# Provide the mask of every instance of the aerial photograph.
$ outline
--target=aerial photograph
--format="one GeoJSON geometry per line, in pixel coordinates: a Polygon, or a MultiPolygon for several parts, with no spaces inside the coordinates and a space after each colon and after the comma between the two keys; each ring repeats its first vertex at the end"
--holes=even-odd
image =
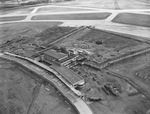
{"type": "Polygon", "coordinates": [[[150,114],[150,0],[0,0],[0,114],[150,114]]]}

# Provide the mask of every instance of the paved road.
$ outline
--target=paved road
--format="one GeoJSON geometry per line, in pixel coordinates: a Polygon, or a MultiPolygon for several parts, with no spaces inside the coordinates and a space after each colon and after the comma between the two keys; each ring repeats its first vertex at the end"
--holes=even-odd
{"type": "MultiPolygon", "coordinates": [[[[56,83],[54,83],[50,76],[42,69],[38,67],[36,67],[40,65],[42,68],[44,65],[44,69],[46,69],[48,71],[53,71],[53,69],[52,69],[47,66],[36,61],[32,60],[30,61],[34,61],[34,64],[29,63],[27,59],[27,61],[25,60],[19,59],[12,56],[9,56],[2,53],[0,53],[0,57],[3,58],[16,62],[22,65],[28,69],[29,69],[36,73],[36,74],[40,74],[38,75],[43,77],[40,78],[44,78],[46,79],[52,83],[57,86],[56,83]],[[35,66],[36,63],[38,65],[36,66],[35,66]]],[[[80,97],[73,96],[70,98],[69,96],[69,98],[66,96],[72,103],[76,108],[79,112],[81,114],[93,114],[92,110],[90,108],[80,97]]],[[[65,91],[59,89],[65,96],[67,94],[63,92],[65,91]]]]}

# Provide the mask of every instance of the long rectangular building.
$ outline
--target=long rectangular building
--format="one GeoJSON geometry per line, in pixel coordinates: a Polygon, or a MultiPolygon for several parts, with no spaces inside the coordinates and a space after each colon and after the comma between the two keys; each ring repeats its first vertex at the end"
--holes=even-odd
{"type": "Polygon", "coordinates": [[[70,70],[66,67],[62,66],[54,65],[49,66],[51,67],[57,71],[57,72],[63,76],[64,79],[65,77],[65,80],[69,82],[69,83],[75,87],[82,86],[86,83],[85,82],[84,79],[70,70]]]}

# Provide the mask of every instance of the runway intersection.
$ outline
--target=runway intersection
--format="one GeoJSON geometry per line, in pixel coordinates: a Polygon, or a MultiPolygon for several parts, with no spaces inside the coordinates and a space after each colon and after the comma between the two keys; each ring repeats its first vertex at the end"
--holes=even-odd
{"type": "Polygon", "coordinates": [[[125,3],[125,0],[121,0],[117,1],[117,5],[118,4],[120,8],[116,8],[114,3],[116,3],[116,0],[108,0],[104,2],[97,2],[96,0],[93,2],[90,1],[86,2],[83,1],[79,3],[78,1],[68,2],[55,4],[51,4],[32,7],[14,9],[6,11],[1,11],[0,14],[0,22],[1,26],[2,26],[7,23],[34,22],[51,22],[55,21],[62,22],[64,23],[60,26],[80,26],[84,25],[89,26],[95,26],[96,28],[122,33],[146,38],[150,38],[150,10],[147,3],[142,2],[142,3],[136,1],[134,2],[133,1],[134,6],[131,4],[131,2],[125,3]],[[129,4],[128,7],[124,8],[125,4],[129,4]],[[99,8],[94,4],[99,4],[99,8]],[[138,8],[135,8],[135,6],[136,4],[138,8]],[[131,5],[133,6],[132,8],[131,7],[130,9],[131,5]],[[134,3],[137,2],[135,5],[134,3]]]}

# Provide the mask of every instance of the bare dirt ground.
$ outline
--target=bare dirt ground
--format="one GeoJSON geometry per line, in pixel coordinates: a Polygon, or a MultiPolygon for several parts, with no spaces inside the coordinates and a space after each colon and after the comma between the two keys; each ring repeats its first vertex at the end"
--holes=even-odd
{"type": "MultiPolygon", "coordinates": [[[[97,89],[99,90],[99,94],[101,94],[100,98],[103,100],[95,102],[90,103],[90,106],[94,112],[94,114],[99,114],[99,112],[102,112],[104,114],[145,114],[148,110],[150,105],[150,101],[147,98],[143,97],[142,96],[142,95],[138,93],[129,95],[127,82],[121,79],[113,77],[109,75],[103,74],[99,71],[94,70],[84,66],[77,66],[72,70],[76,73],[81,76],[85,79],[86,83],[85,87],[80,90],[85,93],[88,97],[90,93],[88,92],[92,89],[97,89]],[[105,83],[109,83],[108,82],[114,83],[121,87],[121,93],[119,97],[116,97],[110,94],[109,95],[104,92],[101,88],[105,83]]],[[[100,95],[96,94],[98,95],[93,95],[98,97],[100,95]]]]}
{"type": "Polygon", "coordinates": [[[69,48],[79,50],[85,50],[90,53],[92,53],[94,54],[90,57],[98,62],[102,62],[104,60],[116,57],[124,54],[131,51],[140,49],[149,46],[145,43],[137,40],[135,40],[129,37],[122,36],[117,34],[111,33],[104,31],[103,31],[96,29],[88,29],[88,28],[85,30],[81,32],[83,33],[78,33],[73,36],[70,37],[64,40],[57,45],[62,46],[66,46],[64,47],[69,48]]]}
{"type": "Polygon", "coordinates": [[[18,23],[6,24],[1,25],[0,30],[1,37],[0,38],[0,42],[1,42],[5,41],[10,40],[17,37],[25,36],[30,38],[36,34],[37,34],[43,31],[48,28],[59,25],[59,24],[63,24],[60,22],[40,22],[42,23],[38,22],[39,23],[34,22],[30,23],[31,22],[22,22],[18,23]]]}
{"type": "Polygon", "coordinates": [[[68,103],[66,99],[58,92],[58,90],[51,85],[44,85],[40,83],[42,82],[37,82],[40,80],[35,80],[36,77],[37,76],[30,73],[24,69],[19,67],[15,65],[17,64],[12,63],[9,61],[4,60],[0,59],[0,114],[77,114],[76,110],[72,107],[72,105],[68,103]]]}
{"type": "Polygon", "coordinates": [[[138,80],[149,86],[150,81],[149,72],[150,58],[150,54],[145,54],[145,55],[137,57],[138,58],[132,58],[129,60],[124,61],[110,67],[110,69],[114,71],[115,72],[119,73],[132,79],[136,81],[137,80],[138,80]]]}
{"type": "MultiPolygon", "coordinates": [[[[128,90],[128,86],[127,82],[118,78],[113,77],[104,73],[102,72],[104,71],[98,71],[86,66],[82,65],[77,65],[70,69],[82,77],[83,77],[86,82],[85,86],[80,90],[86,94],[86,97],[91,96],[91,91],[95,93],[94,97],[96,98],[100,98],[103,100],[95,102],[94,102],[90,104],[90,105],[93,110],[95,114],[99,114],[99,112],[101,112],[105,114],[144,114],[148,111],[150,103],[150,102],[147,98],[143,97],[140,93],[135,93],[130,96],[128,90]],[[116,97],[110,94],[109,95],[104,91],[102,90],[103,84],[110,83],[108,82],[117,84],[117,87],[120,87],[121,93],[119,97],[116,97]],[[96,90],[100,93],[96,93],[95,91],[96,90]]],[[[101,61],[101,63],[104,59],[109,56],[112,58],[116,56],[120,56],[122,54],[126,52],[129,52],[133,50],[137,50],[144,47],[149,46],[143,42],[138,41],[131,38],[124,37],[116,34],[108,33],[103,31],[97,30],[91,30],[87,29],[82,31],[82,35],[80,32],[70,38],[66,39],[58,44],[55,45],[64,46],[69,49],[84,50],[91,52],[93,52],[93,54],[91,57],[92,60],[101,61]]],[[[131,65],[133,61],[136,58],[130,59],[132,60],[128,62],[129,64],[130,65],[126,66],[127,71],[133,70],[136,66],[148,63],[149,57],[141,56],[143,57],[142,61],[141,58],[135,61],[135,67],[131,65]]],[[[127,64],[127,62],[124,62],[119,64],[119,65],[115,64],[114,67],[115,70],[120,68],[123,72],[125,65],[122,64],[127,64]]]]}
{"type": "Polygon", "coordinates": [[[43,85],[41,88],[39,94],[37,98],[34,102],[34,106],[32,107],[31,112],[37,114],[48,114],[52,113],[57,114],[77,114],[77,113],[74,109],[70,104],[66,102],[66,99],[62,97],[60,93],[53,87],[50,85],[49,85],[45,87],[49,89],[49,91],[47,91],[43,85]]]}
{"type": "Polygon", "coordinates": [[[59,24],[61,24],[61,22],[52,22],[48,23],[44,22],[46,23],[24,23],[6,24],[2,26],[4,27],[0,28],[1,30],[0,35],[1,33],[0,41],[1,45],[0,46],[0,50],[3,51],[7,51],[19,54],[23,54],[25,56],[32,56],[37,51],[39,51],[51,45],[51,43],[57,40],[63,36],[68,33],[72,30],[76,28],[74,27],[58,27],[59,24]]]}
{"type": "MultiPolygon", "coordinates": [[[[93,96],[93,92],[95,93],[94,97],[98,97],[102,100],[91,103],[87,100],[85,101],[89,103],[95,114],[99,114],[100,111],[106,114],[144,114],[149,108],[150,103],[149,100],[138,93],[134,95],[129,96],[128,93],[127,88],[128,83],[123,80],[110,76],[99,71],[94,71],[94,70],[84,66],[77,66],[72,70],[76,73],[84,78],[86,82],[85,87],[81,91],[85,93],[87,97],[93,96]],[[121,88],[121,93],[118,98],[111,94],[107,94],[102,88],[108,82],[116,84],[121,88]],[[141,109],[138,107],[142,107],[141,109]]],[[[147,47],[147,44],[143,42],[115,34],[109,33],[103,31],[92,29],[86,28],[86,29],[81,31],[76,34],[61,41],[54,46],[63,46],[67,49],[85,50],[85,51],[93,53],[93,55],[89,56],[91,58],[101,62],[106,59],[115,57],[127,52],[128,52],[142,48],[147,47]]],[[[62,22],[56,23],[54,22],[49,25],[46,23],[28,23],[24,23],[21,26],[20,23],[12,24],[5,24],[5,25],[0,34],[2,35],[0,39],[4,45],[1,44],[3,51],[8,50],[12,52],[17,52],[15,50],[25,53],[29,55],[32,54],[28,52],[35,52],[35,50],[40,50],[37,46],[43,46],[47,48],[49,43],[54,41],[65,33],[74,28],[66,27],[58,27],[56,26],[62,22]]],[[[17,97],[24,101],[19,100],[15,102],[17,108],[17,103],[24,108],[19,109],[11,108],[8,110],[8,114],[14,111],[18,110],[25,111],[29,113],[45,114],[49,114],[49,112],[59,114],[75,114],[77,113],[68,102],[64,102],[66,101],[57,90],[50,85],[45,86],[38,83],[34,79],[34,86],[29,94],[27,90],[25,90],[26,86],[23,85],[24,91],[27,91],[26,96],[30,99],[17,97]]],[[[136,65],[131,65],[133,61],[132,59],[129,63],[129,65],[125,66],[127,64],[126,62],[110,67],[114,70],[120,69],[122,72],[125,71],[139,69],[139,67],[134,69],[134,66],[143,65],[148,64],[149,56],[142,56],[146,58],[136,60],[136,65]]],[[[18,89],[17,92],[23,90],[16,88],[20,86],[10,86],[13,82],[9,82],[8,86],[18,89]]],[[[12,107],[7,105],[7,101],[2,100],[6,104],[1,110],[5,111],[7,107],[12,107]]],[[[24,70],[23,69],[24,73],[29,76],[31,74],[24,70]]],[[[9,75],[13,77],[11,74],[15,75],[12,71],[9,75]]],[[[17,79],[16,83],[19,83],[20,79],[17,79]]],[[[8,82],[4,80],[2,84],[8,82]]],[[[139,80],[139,83],[144,83],[139,80]]],[[[24,74],[22,72],[19,76],[24,74]]],[[[29,81],[26,82],[20,83],[23,84],[29,81]]],[[[136,78],[135,81],[138,81],[136,78]]],[[[21,72],[22,70],[18,70],[21,72]]]]}
{"type": "Polygon", "coordinates": [[[0,68],[1,66],[0,73],[0,80],[1,80],[0,84],[1,100],[3,101],[1,105],[1,112],[3,114],[21,114],[19,113],[26,114],[27,112],[28,107],[29,109],[29,105],[32,99],[32,95],[34,87],[37,85],[37,82],[29,77],[29,76],[25,74],[18,70],[16,66],[13,64],[9,62],[4,60],[0,60],[0,68]],[[3,110],[2,109],[5,109],[6,111],[6,112],[3,110]],[[7,112],[9,113],[6,113],[7,112]]]}

